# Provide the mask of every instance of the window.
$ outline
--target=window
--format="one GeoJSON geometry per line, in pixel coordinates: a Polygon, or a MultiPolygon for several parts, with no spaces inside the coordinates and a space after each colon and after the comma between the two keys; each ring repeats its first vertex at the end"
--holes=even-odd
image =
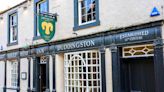
{"type": "Polygon", "coordinates": [[[11,86],[13,87],[17,87],[18,81],[18,62],[14,62],[16,61],[12,62],[11,63],[11,86]]]}
{"type": "Polygon", "coordinates": [[[95,2],[95,0],[81,0],[83,1],[79,2],[79,21],[80,19],[79,23],[80,25],[88,23],[95,22],[96,18],[95,5],[96,7],[95,2]]]}
{"type": "Polygon", "coordinates": [[[88,27],[93,26],[99,25],[99,19],[98,0],[74,0],[76,1],[74,6],[75,8],[75,22],[74,26],[75,24],[74,30],[75,30],[88,27]]]}
{"type": "Polygon", "coordinates": [[[35,18],[35,28],[34,37],[39,37],[40,35],[38,27],[38,19],[37,15],[40,13],[47,13],[48,11],[48,0],[44,0],[38,1],[40,0],[35,0],[35,14],[36,12],[35,16],[34,20],[35,18]]]}
{"type": "Polygon", "coordinates": [[[145,45],[141,45],[133,46],[123,47],[122,51],[123,50],[122,52],[123,56],[123,58],[139,57],[144,57],[153,56],[154,54],[154,48],[152,44],[149,44],[145,45]]]}
{"type": "Polygon", "coordinates": [[[65,92],[101,92],[101,64],[100,60],[99,53],[98,51],[84,51],[80,52],[77,52],[65,53],[64,59],[65,58],[64,64],[65,82],[65,92]]]}
{"type": "Polygon", "coordinates": [[[19,42],[18,41],[18,18],[17,20],[18,16],[17,18],[17,13],[13,13],[9,15],[9,32],[8,37],[9,35],[8,40],[8,44],[11,44],[19,42]]]}

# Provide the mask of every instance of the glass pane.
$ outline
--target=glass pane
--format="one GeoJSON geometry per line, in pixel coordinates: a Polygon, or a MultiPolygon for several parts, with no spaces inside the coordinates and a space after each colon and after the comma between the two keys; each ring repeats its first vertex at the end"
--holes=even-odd
{"type": "Polygon", "coordinates": [[[86,8],[82,8],[82,15],[85,15],[86,13],[86,8]]]}
{"type": "Polygon", "coordinates": [[[14,14],[13,19],[13,25],[17,25],[17,18],[16,14],[14,14]]]}
{"type": "Polygon", "coordinates": [[[47,11],[48,9],[46,0],[45,2],[40,3],[40,9],[39,9],[41,13],[49,12],[47,11]]]}
{"type": "Polygon", "coordinates": [[[88,14],[87,17],[87,21],[91,21],[92,19],[92,14],[88,14]]]}
{"type": "Polygon", "coordinates": [[[82,16],[82,23],[85,23],[86,21],[86,16],[82,16]]]}

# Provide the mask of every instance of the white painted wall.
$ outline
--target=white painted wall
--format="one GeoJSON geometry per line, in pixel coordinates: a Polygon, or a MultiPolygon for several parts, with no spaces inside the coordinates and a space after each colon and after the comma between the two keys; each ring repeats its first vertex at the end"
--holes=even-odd
{"type": "Polygon", "coordinates": [[[0,77],[0,92],[3,92],[4,82],[4,67],[5,65],[4,61],[0,61],[0,74],[1,72],[0,77]]]}
{"type": "Polygon", "coordinates": [[[112,86],[113,88],[112,83],[112,57],[111,50],[110,49],[106,49],[105,52],[105,58],[106,72],[106,86],[107,90],[106,88],[107,92],[113,92],[112,88],[113,90],[112,86]]]}
{"type": "Polygon", "coordinates": [[[28,84],[28,62],[27,58],[24,58],[20,60],[20,77],[22,73],[22,72],[26,72],[27,73],[27,77],[26,75],[27,79],[25,80],[20,79],[20,92],[27,92],[28,84]]]}
{"type": "MultiPolygon", "coordinates": [[[[13,88],[11,85],[11,61],[8,60],[7,63],[7,73],[6,80],[7,78],[6,83],[7,84],[6,87],[9,88],[13,88]]],[[[16,92],[16,90],[7,89],[6,88],[7,92],[16,92]]]]}
{"type": "MultiPolygon", "coordinates": [[[[116,0],[118,1],[112,0],[99,0],[99,7],[100,23],[101,21],[100,26],[92,27],[76,31],[76,32],[79,36],[91,34],[104,31],[109,31],[112,29],[120,28],[135,25],[157,20],[164,18],[164,10],[160,7],[164,6],[164,1],[162,0],[150,0],[152,1],[146,0],[130,0],[132,1],[126,0],[116,0]],[[156,6],[162,15],[155,17],[150,17],[150,14],[154,6],[156,6]]],[[[23,47],[27,44],[29,45],[33,43],[46,43],[42,40],[32,41],[34,33],[34,13],[33,0],[26,10],[23,9],[23,5],[15,8],[6,12],[3,15],[2,13],[3,19],[0,23],[0,33],[4,34],[0,34],[0,38],[4,40],[0,40],[0,44],[2,44],[4,48],[4,50],[8,50],[16,48],[23,47]],[[7,14],[15,10],[17,10],[19,19],[18,18],[19,31],[18,29],[19,37],[19,44],[14,46],[6,46],[7,42],[7,14]]],[[[54,41],[76,37],[73,33],[74,21],[74,0],[49,0],[50,13],[58,13],[58,20],[56,24],[56,30],[55,37],[50,41],[54,41]]]]}
{"type": "Polygon", "coordinates": [[[64,92],[64,55],[63,54],[59,54],[57,55],[56,56],[56,61],[55,59],[56,65],[56,92],[64,92]]]}
{"type": "MultiPolygon", "coordinates": [[[[112,29],[120,28],[135,25],[157,20],[164,18],[164,10],[160,7],[164,6],[164,0],[150,0],[152,1],[146,0],[130,0],[132,1],[126,0],[99,0],[99,6],[100,26],[93,27],[76,31],[79,37],[80,36],[91,34],[104,31],[109,31],[112,29]],[[154,17],[149,17],[150,13],[154,6],[156,6],[159,10],[161,14],[160,16],[154,17]]],[[[40,43],[44,43],[44,41],[43,40],[39,40],[32,42],[34,30],[34,22],[33,1],[26,10],[23,10],[23,5],[15,8],[6,12],[0,16],[3,16],[3,20],[0,21],[0,45],[3,45],[3,49],[6,50],[10,50],[16,48],[23,47],[27,44],[29,45],[36,42],[40,43]],[[15,10],[19,11],[18,12],[18,32],[19,38],[18,45],[12,46],[6,46],[7,42],[7,19],[8,13],[9,13],[15,10]]],[[[56,30],[55,37],[50,41],[55,41],[63,39],[73,38],[76,37],[73,33],[74,21],[74,0],[49,0],[50,2],[49,4],[51,13],[58,13],[58,20],[56,24],[56,30]]],[[[64,92],[64,56],[62,55],[56,55],[56,83],[57,83],[56,87],[58,92],[64,92]]],[[[106,72],[107,80],[107,92],[112,92],[112,88],[111,61],[111,53],[109,49],[107,49],[106,52],[106,70],[109,70],[106,72]]],[[[27,71],[27,60],[22,58],[21,63],[21,71],[27,71]]],[[[51,75],[52,65],[52,57],[50,57],[50,88],[52,91],[52,79],[51,75]]],[[[21,80],[21,88],[22,92],[27,88],[27,84],[26,86],[23,85],[27,83],[27,79],[26,81],[21,80]]],[[[10,80],[9,82],[10,76],[10,68],[8,68],[7,71],[7,86],[11,85],[10,84],[10,80]]],[[[33,65],[31,62],[31,76],[34,76],[33,75],[33,65]]],[[[1,82],[3,83],[2,77],[0,77],[0,88],[1,86],[1,82]]],[[[7,63],[7,67],[11,67],[9,63],[7,63]]],[[[33,83],[33,78],[31,77],[31,83],[33,83]]],[[[162,30],[163,37],[164,39],[164,33],[162,30]]],[[[3,64],[0,63],[0,67],[1,65],[3,68],[3,64]]],[[[164,31],[164,26],[162,28],[164,31]]],[[[0,71],[4,68],[0,69],[0,71]]],[[[31,85],[32,89],[33,85],[31,85]]]]}
{"type": "Polygon", "coordinates": [[[53,88],[53,69],[54,71],[53,66],[53,59],[51,55],[48,57],[50,57],[49,60],[49,82],[50,86],[49,84],[50,90],[50,92],[52,92],[53,88]]]}

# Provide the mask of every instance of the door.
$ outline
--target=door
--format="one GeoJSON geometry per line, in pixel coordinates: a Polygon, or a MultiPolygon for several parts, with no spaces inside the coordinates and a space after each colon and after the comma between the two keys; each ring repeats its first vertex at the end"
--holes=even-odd
{"type": "Polygon", "coordinates": [[[133,59],[127,59],[123,61],[124,63],[124,74],[123,74],[126,81],[124,82],[126,86],[124,87],[127,87],[128,92],[155,92],[155,79],[153,59],[147,58],[142,58],[138,59],[137,58],[133,59]]]}
{"type": "Polygon", "coordinates": [[[46,89],[46,64],[40,64],[40,92],[44,92],[46,89]]]}

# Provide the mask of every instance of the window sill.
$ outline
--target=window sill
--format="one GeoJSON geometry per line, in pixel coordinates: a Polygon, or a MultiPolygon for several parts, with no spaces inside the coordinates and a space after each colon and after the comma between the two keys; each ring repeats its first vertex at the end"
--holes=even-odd
{"type": "Polygon", "coordinates": [[[41,39],[41,36],[37,36],[33,37],[33,40],[37,40],[41,39]]]}
{"type": "Polygon", "coordinates": [[[10,87],[5,89],[14,90],[20,90],[20,88],[18,87],[10,87]]]}
{"type": "Polygon", "coordinates": [[[83,29],[96,26],[100,25],[100,21],[98,19],[98,21],[91,23],[83,25],[76,26],[72,29],[75,31],[82,29],[83,29]]]}
{"type": "Polygon", "coordinates": [[[17,43],[19,42],[14,42],[12,43],[8,43],[7,46],[11,46],[19,44],[17,43]]]}

